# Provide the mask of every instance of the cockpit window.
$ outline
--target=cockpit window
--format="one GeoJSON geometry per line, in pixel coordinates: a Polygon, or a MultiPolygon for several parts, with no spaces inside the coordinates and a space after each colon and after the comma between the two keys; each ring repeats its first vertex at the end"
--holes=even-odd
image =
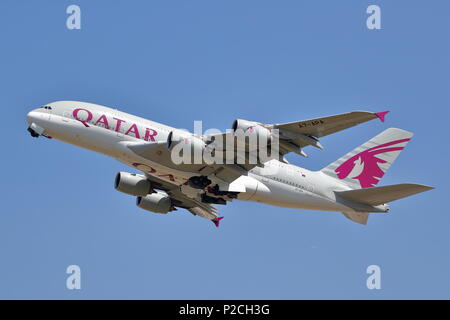
{"type": "Polygon", "coordinates": [[[42,108],[50,110],[52,110],[52,107],[50,106],[42,106],[44,107],[40,107],[42,108]]]}

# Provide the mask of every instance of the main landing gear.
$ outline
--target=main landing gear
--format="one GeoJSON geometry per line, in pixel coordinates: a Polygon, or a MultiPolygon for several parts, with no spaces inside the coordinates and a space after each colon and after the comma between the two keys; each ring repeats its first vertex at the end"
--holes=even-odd
{"type": "Polygon", "coordinates": [[[210,196],[209,196],[206,194],[202,194],[201,197],[202,202],[207,203],[213,204],[226,205],[226,200],[225,200],[222,198],[218,198],[210,196]]]}
{"type": "Polygon", "coordinates": [[[193,188],[203,190],[208,186],[207,191],[201,195],[201,201],[204,203],[226,205],[228,200],[237,199],[239,192],[220,191],[218,185],[214,185],[213,187],[208,187],[212,182],[212,181],[205,176],[194,176],[190,178],[189,177],[188,182],[189,186],[193,188]]]}
{"type": "Polygon", "coordinates": [[[213,194],[217,196],[226,196],[230,198],[231,199],[236,199],[238,196],[239,192],[238,192],[220,191],[218,185],[216,185],[213,187],[208,188],[208,192],[213,194]]]}
{"type": "Polygon", "coordinates": [[[205,176],[196,176],[189,178],[188,181],[189,186],[196,189],[203,189],[209,185],[210,185],[212,181],[205,176]]]}

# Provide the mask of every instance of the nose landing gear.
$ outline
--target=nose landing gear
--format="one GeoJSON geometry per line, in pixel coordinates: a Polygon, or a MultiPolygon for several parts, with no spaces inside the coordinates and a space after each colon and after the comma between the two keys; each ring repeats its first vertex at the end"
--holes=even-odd
{"type": "Polygon", "coordinates": [[[44,135],[45,129],[37,125],[33,122],[28,128],[27,130],[31,135],[32,137],[36,138],[42,135],[43,136],[48,138],[52,138],[51,137],[45,134],[44,135]]]}
{"type": "Polygon", "coordinates": [[[30,127],[28,127],[27,131],[29,132],[32,137],[37,138],[40,136],[39,134],[30,127]]]}

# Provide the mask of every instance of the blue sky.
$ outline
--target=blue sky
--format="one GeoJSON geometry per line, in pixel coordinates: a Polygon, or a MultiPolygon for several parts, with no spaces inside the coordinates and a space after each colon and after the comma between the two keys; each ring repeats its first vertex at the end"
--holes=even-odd
{"type": "Polygon", "coordinates": [[[355,298],[359,299],[428,298],[450,298],[450,234],[448,147],[449,89],[450,78],[449,5],[447,1],[260,1],[10,1],[0,1],[1,67],[0,77],[3,136],[0,230],[0,298],[47,298],[250,299],[355,298]],[[371,122],[323,139],[324,151],[308,149],[309,159],[289,155],[289,161],[316,171],[390,126],[412,131],[416,135],[379,185],[413,182],[436,186],[433,191],[392,203],[390,215],[372,217],[367,227],[354,224],[338,213],[324,213],[271,207],[255,203],[235,202],[219,209],[225,218],[219,228],[182,210],[162,216],[137,209],[132,197],[116,192],[113,187],[115,172],[130,169],[110,158],[57,141],[31,138],[26,131],[25,115],[31,109],[54,100],[79,100],[102,104],[176,127],[193,129],[193,120],[202,120],[206,128],[228,129],[235,118],[280,123],[356,110],[391,111],[385,123],[371,122]],[[382,7],[382,30],[371,31],[366,28],[366,7],[372,3],[382,7]],[[73,3],[82,7],[82,30],[67,30],[65,9],[73,3]],[[74,263],[82,269],[82,290],[67,291],[65,269],[74,263]],[[382,290],[366,289],[366,268],[374,263],[382,269],[382,290]]]}

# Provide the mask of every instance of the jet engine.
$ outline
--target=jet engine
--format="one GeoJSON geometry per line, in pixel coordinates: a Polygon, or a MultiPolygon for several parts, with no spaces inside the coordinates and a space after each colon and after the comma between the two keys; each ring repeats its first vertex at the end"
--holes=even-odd
{"type": "Polygon", "coordinates": [[[203,152],[205,148],[205,142],[201,139],[190,133],[178,130],[176,131],[171,131],[168,136],[167,141],[167,148],[170,152],[174,151],[176,153],[172,155],[172,160],[177,164],[183,163],[188,164],[203,164],[203,152]]]}
{"type": "MultiPolygon", "coordinates": [[[[269,145],[272,141],[273,137],[271,130],[262,124],[260,123],[239,119],[236,119],[232,125],[232,129],[237,137],[240,135],[252,136],[253,134],[256,139],[254,143],[259,143],[265,140],[269,145]]],[[[246,143],[248,144],[248,139],[246,139],[246,143]]]]}
{"type": "Polygon", "coordinates": [[[173,210],[172,202],[170,198],[166,193],[160,192],[154,192],[156,193],[149,194],[143,197],[138,196],[136,200],[136,204],[138,207],[151,212],[165,214],[173,210]]]}
{"type": "Polygon", "coordinates": [[[114,186],[116,190],[130,195],[139,196],[144,196],[152,192],[152,187],[150,181],[146,177],[142,175],[124,172],[120,172],[116,174],[114,186]]]}

